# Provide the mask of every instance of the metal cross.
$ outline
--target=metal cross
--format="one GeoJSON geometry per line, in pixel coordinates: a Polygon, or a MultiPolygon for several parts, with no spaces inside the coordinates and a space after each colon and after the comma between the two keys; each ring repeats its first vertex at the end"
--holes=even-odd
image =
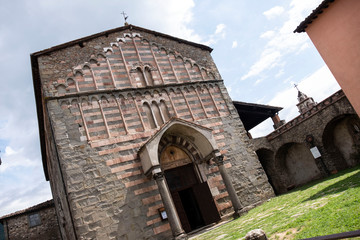
{"type": "Polygon", "coordinates": [[[121,13],[123,15],[124,19],[125,23],[128,17],[124,11],[121,13]]]}
{"type": "Polygon", "coordinates": [[[294,87],[299,91],[298,86],[299,85],[294,83],[294,87]]]}

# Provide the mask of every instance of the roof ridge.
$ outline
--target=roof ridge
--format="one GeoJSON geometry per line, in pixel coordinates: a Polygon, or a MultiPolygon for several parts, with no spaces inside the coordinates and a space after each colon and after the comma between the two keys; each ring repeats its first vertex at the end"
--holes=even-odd
{"type": "Polygon", "coordinates": [[[5,216],[0,217],[0,221],[1,220],[12,217],[23,214],[27,212],[30,212],[42,209],[43,208],[49,207],[53,205],[54,205],[54,203],[53,199],[51,199],[46,201],[30,207],[8,214],[4,215],[5,216]]]}

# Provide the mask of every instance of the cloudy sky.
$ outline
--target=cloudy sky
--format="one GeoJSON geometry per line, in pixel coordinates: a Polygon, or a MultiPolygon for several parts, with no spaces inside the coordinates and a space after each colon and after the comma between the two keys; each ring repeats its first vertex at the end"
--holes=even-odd
{"type": "MultiPolygon", "coordinates": [[[[280,113],[280,117],[288,121],[297,115],[296,100],[297,93],[292,84],[297,83],[301,91],[312,97],[318,102],[339,89],[339,87],[306,34],[294,34],[293,30],[322,0],[260,0],[256,1],[240,0],[209,0],[205,1],[193,0],[134,0],[130,1],[120,0],[61,0],[57,1],[41,0],[18,0],[14,1],[2,1],[0,6],[0,145],[2,164],[0,168],[0,216],[31,206],[52,198],[49,185],[45,180],[42,167],[30,62],[30,54],[62,43],[106,30],[118,27],[124,24],[121,12],[125,11],[129,17],[128,23],[192,41],[208,45],[214,49],[212,55],[233,100],[285,107],[280,113]]],[[[272,121],[267,121],[252,131],[253,136],[263,136],[271,131],[272,121]]]]}

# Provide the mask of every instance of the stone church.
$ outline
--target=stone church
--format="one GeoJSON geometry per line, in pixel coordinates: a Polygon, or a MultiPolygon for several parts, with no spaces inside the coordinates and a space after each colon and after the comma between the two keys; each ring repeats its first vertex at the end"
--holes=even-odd
{"type": "Polygon", "coordinates": [[[186,238],[187,233],[229,217],[237,216],[245,209],[253,207],[274,196],[274,192],[250,142],[247,133],[231,100],[218,70],[210,54],[212,49],[206,46],[135,26],[126,26],[99,33],[31,54],[31,61],[39,125],[44,170],[46,178],[50,182],[62,239],[179,239],[186,238]]]}

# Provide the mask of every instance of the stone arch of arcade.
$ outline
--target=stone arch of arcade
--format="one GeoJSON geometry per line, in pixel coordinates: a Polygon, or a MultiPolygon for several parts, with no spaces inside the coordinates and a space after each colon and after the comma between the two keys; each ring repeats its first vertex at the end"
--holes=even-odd
{"type": "Polygon", "coordinates": [[[164,206],[173,235],[176,238],[185,235],[186,233],[198,228],[220,220],[220,215],[213,195],[210,191],[207,181],[206,168],[207,162],[213,160],[217,165],[235,213],[238,214],[241,209],[241,206],[230,178],[223,163],[223,158],[218,148],[211,129],[177,118],[174,118],[169,121],[142,146],[138,152],[144,173],[155,180],[164,206]]]}
{"type": "Polygon", "coordinates": [[[331,160],[328,164],[333,165],[331,166],[335,171],[339,171],[347,168],[352,167],[360,163],[360,121],[358,116],[354,114],[346,114],[335,117],[327,124],[325,128],[322,136],[322,140],[326,154],[331,160]]]}
{"type": "Polygon", "coordinates": [[[279,179],[278,171],[275,165],[275,156],[274,151],[267,148],[261,148],[255,151],[263,168],[267,176],[269,182],[273,189],[275,193],[275,194],[279,194],[285,192],[283,189],[280,178],[279,179]]]}
{"type": "Polygon", "coordinates": [[[288,190],[305,184],[306,183],[321,177],[321,173],[317,164],[310,151],[308,147],[303,143],[290,142],[285,144],[278,149],[275,155],[275,164],[283,186],[288,190]]]}
{"type": "Polygon", "coordinates": [[[360,122],[358,117],[343,92],[340,90],[316,105],[308,111],[301,114],[264,137],[252,140],[254,148],[263,167],[268,176],[268,178],[277,194],[286,192],[290,189],[304,184],[317,178],[321,178],[344,169],[360,164],[359,156],[360,152],[360,122]],[[321,156],[314,158],[310,150],[316,147],[321,156]]]}

